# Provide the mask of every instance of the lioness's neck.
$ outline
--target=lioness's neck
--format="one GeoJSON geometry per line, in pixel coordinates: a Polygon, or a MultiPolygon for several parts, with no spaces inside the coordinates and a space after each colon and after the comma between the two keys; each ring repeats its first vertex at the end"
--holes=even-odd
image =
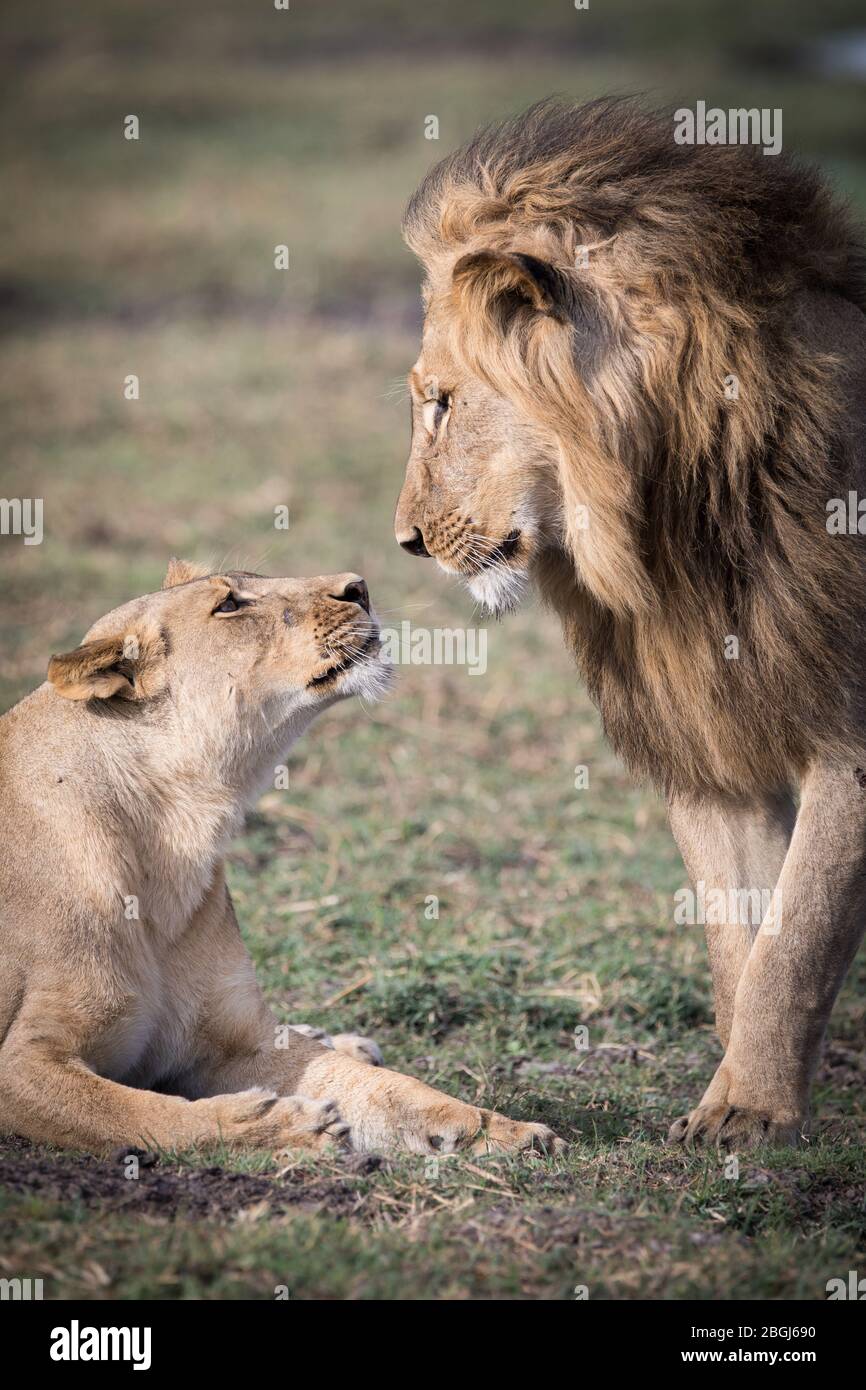
{"type": "Polygon", "coordinates": [[[272,728],[258,716],[251,724],[240,717],[210,726],[164,701],[159,709],[65,701],[46,685],[21,706],[14,727],[22,761],[36,745],[41,749],[39,776],[33,779],[34,807],[40,820],[58,820],[76,829],[71,877],[102,884],[102,910],[116,912],[118,896],[143,920],[160,929],[178,930],[198,907],[247,807],[255,800],[302,729],[304,721],[277,721],[272,728]]]}

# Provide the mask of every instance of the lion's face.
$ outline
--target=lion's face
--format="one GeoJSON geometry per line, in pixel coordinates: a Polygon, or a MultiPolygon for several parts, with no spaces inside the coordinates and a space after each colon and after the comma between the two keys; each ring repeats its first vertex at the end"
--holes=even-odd
{"type": "Polygon", "coordinates": [[[309,579],[273,578],[238,572],[204,575],[197,569],[173,560],[162,591],[136,599],[98,620],[77,650],[51,659],[48,675],[57,692],[68,699],[105,701],[148,706],[158,704],[190,731],[208,727],[214,747],[219,743],[221,728],[232,747],[249,746],[254,761],[259,743],[278,741],[283,728],[295,737],[321,708],[355,693],[374,697],[387,687],[390,670],[381,653],[378,625],[364,581],[354,573],[309,579]]]}
{"type": "Polygon", "coordinates": [[[445,572],[460,575],[475,598],[497,614],[515,608],[525,592],[533,564],[556,525],[555,445],[504,395],[457,364],[437,323],[436,312],[429,312],[420,355],[408,376],[412,415],[412,446],[394,523],[397,540],[411,554],[434,557],[445,572]]]}

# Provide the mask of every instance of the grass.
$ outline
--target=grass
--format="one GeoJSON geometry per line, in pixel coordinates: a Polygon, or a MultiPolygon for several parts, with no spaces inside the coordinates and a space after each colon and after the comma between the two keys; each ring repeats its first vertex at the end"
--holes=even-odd
{"type": "Polygon", "coordinates": [[[796,1170],[784,1154],[755,1165],[735,1183],[724,1178],[712,1162],[660,1156],[654,1144],[636,1139],[606,1151],[587,1143],[578,1157],[547,1170],[543,1164],[441,1162],[434,1177],[423,1160],[404,1160],[369,1177],[321,1176],[322,1163],[302,1176],[310,1197],[305,1209],[280,1211],[258,1196],[220,1222],[115,1213],[96,1222],[91,1207],[19,1197],[5,1209],[7,1242],[12,1244],[20,1267],[42,1271],[53,1297],[193,1297],[273,1299],[282,1287],[295,1299],[492,1298],[573,1299],[584,1285],[590,1298],[822,1298],[827,1280],[847,1270],[863,1211],[855,1197],[841,1198],[838,1186],[856,1184],[860,1166],[819,1145],[796,1170]]]}
{"type": "MultiPolygon", "coordinates": [[[[662,1144],[669,1121],[696,1101],[718,1060],[701,929],[673,925],[673,894],[686,880],[657,798],[632,786],[606,746],[550,618],[533,608],[489,630],[486,675],[441,667],[405,667],[397,693],[383,706],[334,710],[290,756],[290,789],[265,796],[231,854],[230,884],[259,975],[281,1017],[375,1036],[390,1062],[460,1096],[551,1123],[574,1144],[563,1160],[398,1161],[386,1168],[308,1160],[279,1171],[268,1157],[166,1155],[130,1183],[114,1165],[6,1142],[0,1149],[1,1274],[45,1277],[47,1297],[270,1298],[284,1285],[294,1298],[572,1298],[584,1284],[593,1298],[823,1298],[826,1281],[865,1261],[862,959],[842,992],[817,1090],[818,1131],[809,1149],[741,1158],[737,1178],[714,1156],[683,1157],[662,1144]],[[589,767],[590,787],[575,789],[576,765],[589,767]]],[[[389,618],[443,627],[478,623],[467,596],[394,547],[390,524],[407,441],[402,377],[417,347],[417,271],[398,240],[401,205],[429,163],[482,122],[555,90],[582,98],[606,90],[644,90],[662,99],[784,106],[786,141],[821,159],[853,198],[866,208],[866,146],[857,112],[863,88],[782,59],[811,34],[855,23],[845,4],[747,7],[733,25],[730,5],[696,7],[613,2],[578,15],[562,4],[400,6],[343,7],[334,23],[299,2],[286,17],[209,4],[204,24],[186,7],[87,4],[46,24],[30,6],[6,6],[10,120],[3,133],[7,196],[0,214],[0,403],[6,439],[2,495],[45,498],[45,543],[35,548],[2,538],[2,709],[42,679],[49,653],[74,645],[93,619],[133,594],[159,586],[170,553],[293,574],[360,569],[389,618]],[[126,112],[141,115],[140,142],[121,139],[126,112]],[[423,140],[424,116],[440,115],[440,142],[423,140]],[[290,245],[290,271],[274,271],[273,247],[290,245]],[[273,508],[289,504],[289,534],[273,529],[273,508]],[[128,373],[142,383],[138,402],[122,396],[128,373]]]]}

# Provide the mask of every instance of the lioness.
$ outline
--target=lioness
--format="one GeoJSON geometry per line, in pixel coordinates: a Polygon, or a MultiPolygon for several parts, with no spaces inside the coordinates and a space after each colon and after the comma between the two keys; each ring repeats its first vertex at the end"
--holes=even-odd
{"type": "Polygon", "coordinates": [[[813,170],[746,146],[677,145],[673,116],[645,112],[632,101],[606,100],[575,109],[546,102],[445,158],[424,180],[405,214],[404,236],[423,264],[426,314],[421,353],[409,376],[413,415],[412,448],[395,521],[399,544],[463,576],[472,594],[494,613],[513,608],[532,580],[558,614],[609,737],[629,767],[665,790],[673,830],[691,877],[717,905],[706,927],[723,1059],[699,1105],[671,1127],[673,1140],[740,1147],[763,1141],[795,1141],[808,1127],[811,1084],[834,1000],[862,935],[866,905],[866,552],[866,316],[863,247],[847,213],[813,170]],[[750,915],[755,899],[770,903],[766,919],[750,915]]]}
{"type": "Polygon", "coordinates": [[[4,834],[0,884],[0,1130],[99,1153],[130,1142],[175,1149],[221,1140],[240,1147],[313,1148],[348,1139],[356,1149],[402,1149],[425,1153],[562,1147],[545,1125],[518,1122],[452,1099],[409,1077],[366,1063],[378,1060],[374,1045],[347,1035],[324,1043],[279,1025],[266,1006],[236,923],[222,860],[230,836],[291,745],[319,713],[353,693],[375,697],[389,682],[365,583],[356,575],[277,580],[247,573],[211,574],[173,560],[162,591],[136,599],[99,619],[76,650],[50,659],[48,681],[0,719],[0,805],[4,834]]]}

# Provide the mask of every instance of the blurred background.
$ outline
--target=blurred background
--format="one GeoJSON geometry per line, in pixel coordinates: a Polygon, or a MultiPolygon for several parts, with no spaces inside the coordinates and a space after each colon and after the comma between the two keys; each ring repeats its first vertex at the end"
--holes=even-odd
{"type": "MultiPolygon", "coordinates": [[[[93,620],[130,596],[159,586],[170,555],[289,575],[360,570],[388,621],[444,627],[479,621],[465,593],[395,547],[391,523],[409,437],[404,376],[418,350],[418,270],[399,238],[402,207],[427,168],[483,124],[553,92],[575,100],[607,93],[643,93],[649,102],[783,108],[785,147],[819,161],[838,188],[866,212],[866,16],[857,0],[589,0],[424,0],[292,0],[289,10],[235,0],[86,0],[49,9],[22,0],[3,4],[0,244],[0,496],[44,498],[44,543],[0,536],[0,711],[42,681],[49,654],[75,645],[93,620]],[[274,507],[290,507],[290,531],[274,530],[274,507]],[[274,269],[274,246],[289,247],[289,270],[274,269]],[[125,400],[124,379],[136,374],[141,398],[125,400]],[[124,139],[126,116],[138,116],[140,139],[124,139]]],[[[333,712],[291,757],[291,790],[267,795],[232,857],[232,889],[263,978],[285,1017],[373,1032],[393,1060],[456,1092],[547,1120],[585,1143],[584,1163],[612,1164],[625,1134],[653,1142],[702,1090],[716,1058],[701,928],[672,928],[672,893],[685,879],[655,796],[632,786],[609,753],[551,619],[532,607],[489,631],[488,674],[408,666],[393,698],[369,711],[350,705],[333,712]],[[577,1068],[572,1028],[588,1021],[602,1047],[577,1068]],[[574,790],[575,765],[590,768],[590,790],[574,790]],[[429,894],[439,897],[439,918],[423,915],[429,894]]],[[[600,1280],[627,1293],[733,1287],[808,1296],[817,1276],[787,1234],[788,1199],[763,1213],[781,1243],[745,1252],[734,1219],[730,1245],[717,1245],[729,1195],[713,1193],[715,1216],[666,1207],[664,1175],[648,1208],[655,1233],[614,1266],[597,1252],[600,1280]]],[[[848,1152],[863,1124],[859,1044],[864,1009],[850,985],[836,1019],[832,1070],[821,1074],[822,1119],[848,1152]]],[[[416,1273],[420,1282],[460,1280],[449,1250],[416,1273]]],[[[822,1224],[822,1251],[850,1257],[845,1202],[832,1240],[822,1224]]],[[[554,1263],[536,1285],[555,1297],[573,1275],[554,1263]]],[[[606,1240],[616,1250],[618,1198],[606,1240]]]]}
{"type": "Polygon", "coordinates": [[[368,575],[382,605],[417,599],[448,605],[442,585],[395,551],[389,527],[407,441],[407,412],[398,383],[413,359],[419,319],[416,266],[399,239],[401,210],[423,171],[477,128],[552,92],[578,99],[609,92],[642,92],[651,100],[783,108],[785,146],[818,159],[851,197],[866,206],[866,19],[856,1],[596,0],[580,11],[568,0],[291,1],[290,10],[232,0],[88,0],[52,11],[7,0],[2,18],[4,95],[0,284],[4,495],[44,497],[46,538],[41,548],[2,538],[2,560],[17,603],[3,615],[2,701],[8,703],[42,675],[50,647],[71,639],[104,607],[156,582],[171,551],[293,565],[298,571],[358,568],[368,575]],[[291,506],[291,538],[272,534],[272,507],[291,506]],[[140,401],[125,401],[122,380],[132,372],[140,377],[140,401]],[[127,113],[140,120],[139,141],[122,138],[127,113]],[[290,270],[274,270],[276,244],[289,247],[290,270]],[[425,139],[426,116],[438,118],[439,140],[425,139]]]}

